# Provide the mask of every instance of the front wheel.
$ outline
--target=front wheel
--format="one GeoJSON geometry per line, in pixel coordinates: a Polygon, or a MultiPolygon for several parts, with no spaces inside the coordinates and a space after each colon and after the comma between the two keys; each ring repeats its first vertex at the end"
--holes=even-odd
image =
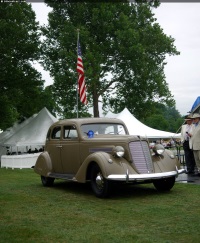
{"type": "Polygon", "coordinates": [[[48,177],[42,176],[41,175],[41,179],[43,186],[48,187],[53,186],[53,185],[55,178],[48,177]]]}
{"type": "Polygon", "coordinates": [[[90,174],[91,182],[91,186],[93,191],[97,197],[101,198],[105,198],[109,196],[111,188],[111,182],[105,179],[103,176],[102,172],[100,168],[97,164],[94,164],[91,169],[91,176],[90,174]]]}
{"type": "Polygon", "coordinates": [[[168,191],[174,186],[175,182],[175,177],[168,177],[170,178],[166,178],[155,180],[153,183],[155,187],[158,191],[168,191]]]}

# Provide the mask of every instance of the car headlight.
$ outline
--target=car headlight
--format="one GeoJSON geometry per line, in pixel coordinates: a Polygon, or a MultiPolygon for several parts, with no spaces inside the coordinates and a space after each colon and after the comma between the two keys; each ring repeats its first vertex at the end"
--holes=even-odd
{"type": "Polygon", "coordinates": [[[121,146],[116,146],[115,148],[114,146],[112,153],[113,151],[113,155],[119,157],[123,157],[124,155],[124,148],[121,146]]]}
{"type": "Polygon", "coordinates": [[[153,152],[158,155],[160,155],[164,153],[165,149],[163,145],[159,144],[155,145],[153,148],[153,152]]]}

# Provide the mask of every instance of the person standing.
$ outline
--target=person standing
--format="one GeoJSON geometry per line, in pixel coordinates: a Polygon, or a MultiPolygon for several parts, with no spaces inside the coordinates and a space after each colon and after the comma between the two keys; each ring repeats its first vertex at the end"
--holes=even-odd
{"type": "Polygon", "coordinates": [[[198,113],[194,113],[192,117],[193,121],[193,126],[191,132],[187,134],[190,136],[189,144],[191,149],[193,150],[195,161],[198,171],[197,175],[200,176],[200,114],[198,113]]]}
{"type": "Polygon", "coordinates": [[[191,115],[189,115],[185,117],[185,123],[181,128],[181,141],[183,145],[183,148],[185,156],[185,160],[187,169],[186,173],[189,174],[194,174],[195,166],[195,161],[193,151],[189,146],[190,135],[189,137],[188,133],[189,135],[192,131],[193,124],[193,120],[191,115]]]}

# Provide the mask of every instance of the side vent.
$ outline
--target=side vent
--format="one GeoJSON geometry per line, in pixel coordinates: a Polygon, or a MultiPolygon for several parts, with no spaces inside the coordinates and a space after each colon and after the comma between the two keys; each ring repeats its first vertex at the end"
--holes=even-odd
{"type": "Polygon", "coordinates": [[[153,173],[153,165],[151,156],[148,144],[146,141],[136,141],[134,142],[130,142],[129,144],[130,152],[132,156],[132,160],[139,174],[147,173],[153,173]]]}

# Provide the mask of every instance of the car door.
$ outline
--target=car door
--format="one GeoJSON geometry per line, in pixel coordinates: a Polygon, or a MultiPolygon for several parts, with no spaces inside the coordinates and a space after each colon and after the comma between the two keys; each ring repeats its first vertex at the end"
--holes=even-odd
{"type": "Polygon", "coordinates": [[[63,136],[61,140],[61,159],[62,163],[63,171],[65,174],[72,174],[74,175],[78,170],[80,166],[80,158],[79,147],[80,149],[79,143],[80,143],[77,130],[75,125],[71,124],[73,125],[67,125],[63,126],[63,136]]]}
{"type": "Polygon", "coordinates": [[[54,126],[52,130],[49,137],[47,142],[46,145],[46,152],[47,150],[51,159],[53,170],[53,172],[58,173],[63,173],[63,169],[61,159],[61,147],[60,143],[61,135],[61,126],[54,126]]]}

